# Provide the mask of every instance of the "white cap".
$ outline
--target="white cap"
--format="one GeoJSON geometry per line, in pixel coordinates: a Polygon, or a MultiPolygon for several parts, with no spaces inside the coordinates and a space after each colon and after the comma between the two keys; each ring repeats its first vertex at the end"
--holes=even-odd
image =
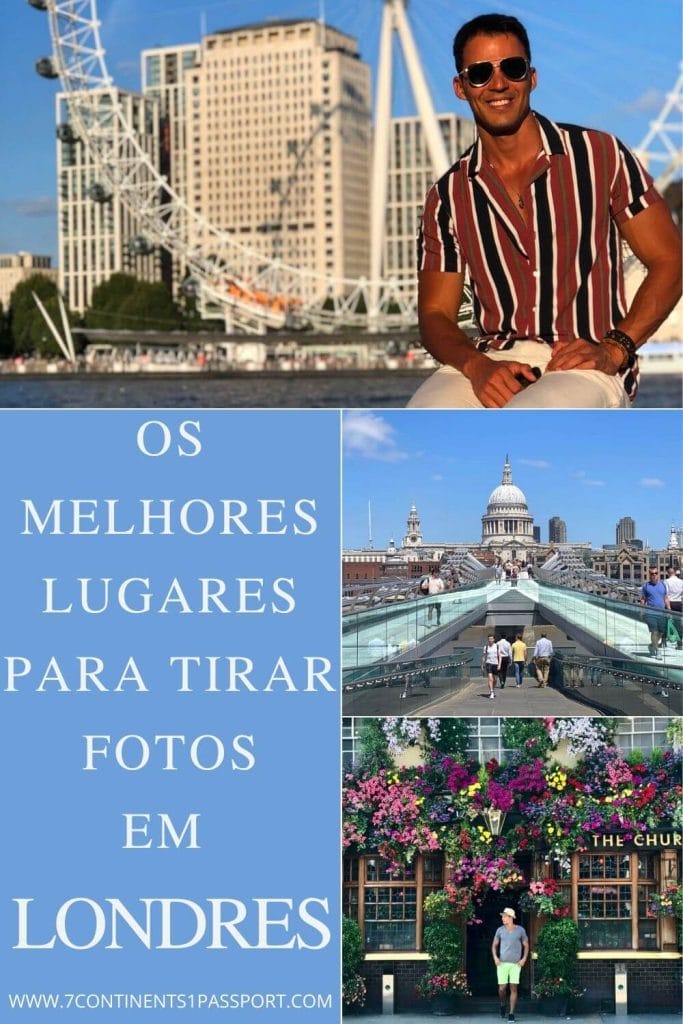
{"type": "Polygon", "coordinates": [[[516,914],[515,910],[509,907],[507,907],[501,912],[501,916],[511,916],[513,919],[516,918],[516,914]]]}

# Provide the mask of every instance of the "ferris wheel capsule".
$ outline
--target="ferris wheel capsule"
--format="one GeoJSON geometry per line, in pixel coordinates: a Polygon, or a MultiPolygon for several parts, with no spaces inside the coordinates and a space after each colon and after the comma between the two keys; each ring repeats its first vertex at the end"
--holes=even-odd
{"type": "Polygon", "coordinates": [[[151,254],[153,251],[154,247],[150,241],[144,236],[138,235],[131,238],[128,244],[129,254],[137,256],[143,256],[151,254]]]}
{"type": "Polygon", "coordinates": [[[88,197],[93,201],[99,203],[105,203],[111,201],[111,196],[102,185],[98,183],[94,183],[88,188],[87,193],[88,197]]]}
{"type": "Polygon", "coordinates": [[[42,11],[47,11],[47,0],[27,0],[28,4],[35,9],[42,11]]]}
{"type": "Polygon", "coordinates": [[[74,132],[70,124],[66,123],[62,123],[57,126],[56,133],[58,139],[65,144],[73,144],[79,141],[78,137],[74,132]]]}
{"type": "Polygon", "coordinates": [[[42,77],[49,79],[55,79],[59,77],[53,59],[49,57],[43,57],[38,60],[35,65],[36,72],[42,77]]]}
{"type": "Polygon", "coordinates": [[[196,297],[199,293],[199,285],[197,279],[191,276],[187,276],[180,284],[180,290],[185,297],[190,298],[196,297]]]}

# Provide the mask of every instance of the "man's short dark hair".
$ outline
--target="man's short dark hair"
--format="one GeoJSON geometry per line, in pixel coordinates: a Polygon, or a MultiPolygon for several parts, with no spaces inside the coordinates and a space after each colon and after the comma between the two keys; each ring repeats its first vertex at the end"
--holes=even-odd
{"type": "Polygon", "coordinates": [[[519,20],[513,16],[493,13],[478,16],[461,26],[454,38],[453,47],[456,69],[459,74],[462,69],[464,59],[463,55],[465,47],[471,38],[477,35],[494,35],[505,34],[514,35],[521,43],[524,48],[527,59],[531,61],[530,45],[527,31],[519,20]]]}

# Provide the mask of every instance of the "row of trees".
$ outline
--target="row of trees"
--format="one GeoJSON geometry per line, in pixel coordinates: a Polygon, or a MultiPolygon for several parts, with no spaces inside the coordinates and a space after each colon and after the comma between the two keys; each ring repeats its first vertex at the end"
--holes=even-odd
{"type": "MultiPolygon", "coordinates": [[[[142,331],[157,330],[215,330],[221,328],[218,321],[203,322],[197,313],[195,298],[185,298],[181,304],[175,302],[163,284],[140,281],[131,275],[117,272],[93,290],[91,304],[83,317],[67,310],[68,319],[78,343],[78,328],[101,328],[142,331]]],[[[43,356],[59,355],[59,348],[33,298],[33,292],[39,297],[56,325],[61,327],[56,284],[43,274],[36,273],[17,285],[12,293],[8,310],[0,309],[0,356],[36,355],[43,356]]]]}

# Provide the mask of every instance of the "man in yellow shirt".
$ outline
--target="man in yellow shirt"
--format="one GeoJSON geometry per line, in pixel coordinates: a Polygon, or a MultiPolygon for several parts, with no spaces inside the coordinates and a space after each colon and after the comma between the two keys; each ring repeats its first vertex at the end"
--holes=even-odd
{"type": "Polygon", "coordinates": [[[515,640],[512,645],[512,658],[514,667],[514,671],[516,683],[516,687],[521,687],[527,656],[527,646],[522,639],[522,634],[517,634],[515,640]]]}

